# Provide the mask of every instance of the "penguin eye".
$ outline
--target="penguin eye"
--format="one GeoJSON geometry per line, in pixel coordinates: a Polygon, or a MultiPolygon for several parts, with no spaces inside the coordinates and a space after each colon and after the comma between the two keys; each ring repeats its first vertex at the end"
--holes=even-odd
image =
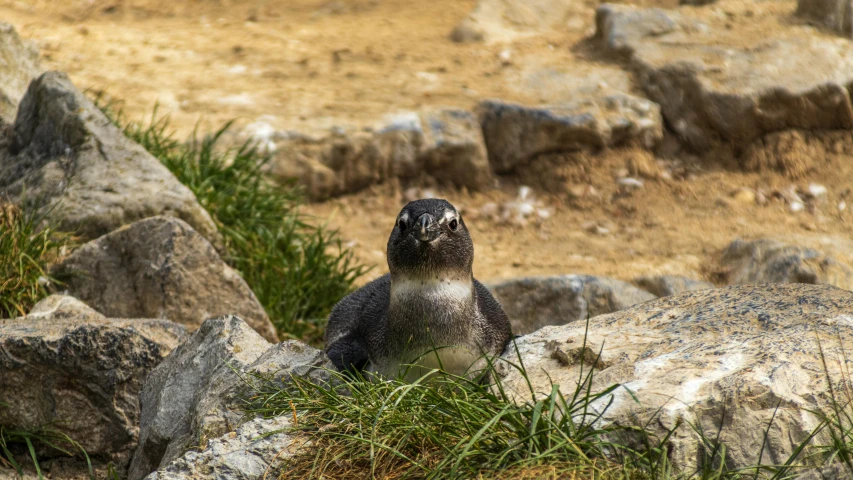
{"type": "Polygon", "coordinates": [[[453,219],[449,224],[449,226],[452,231],[456,231],[458,227],[458,223],[456,219],[453,219]]]}
{"type": "Polygon", "coordinates": [[[398,223],[400,230],[403,231],[406,229],[406,220],[402,218],[400,218],[398,223]]]}

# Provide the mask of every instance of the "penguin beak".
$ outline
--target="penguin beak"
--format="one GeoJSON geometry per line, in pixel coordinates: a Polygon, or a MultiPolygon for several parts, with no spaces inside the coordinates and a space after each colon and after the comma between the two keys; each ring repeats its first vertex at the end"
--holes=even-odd
{"type": "Polygon", "coordinates": [[[440,236],[441,232],[440,226],[432,215],[428,213],[424,213],[416,220],[412,232],[413,236],[418,240],[422,242],[431,242],[440,236]]]}

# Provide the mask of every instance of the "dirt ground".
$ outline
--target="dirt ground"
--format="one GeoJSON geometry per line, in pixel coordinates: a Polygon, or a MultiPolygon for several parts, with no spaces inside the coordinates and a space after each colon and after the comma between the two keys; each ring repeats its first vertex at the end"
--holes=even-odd
{"type": "MultiPolygon", "coordinates": [[[[279,129],[307,130],[341,124],[370,124],[388,113],[431,105],[471,106],[488,96],[528,103],[548,102],[560,94],[560,84],[528,89],[526,70],[530,65],[546,65],[563,72],[581,72],[597,64],[576,47],[593,32],[594,0],[579,0],[577,16],[569,20],[567,30],[518,40],[511,45],[451,43],[447,34],[474,7],[474,0],[243,0],[106,0],[0,0],[0,16],[41,47],[45,67],[67,71],[79,88],[103,89],[122,100],[130,118],[142,118],[157,102],[183,136],[197,125],[209,129],[235,117],[244,124],[261,118],[279,129]],[[514,60],[506,62],[506,48],[514,60]]],[[[540,159],[519,176],[500,179],[500,188],[488,192],[432,191],[459,206],[476,242],[475,276],[484,280],[527,275],[577,273],[605,275],[628,280],[638,275],[665,273],[710,277],[714,269],[709,259],[734,238],[785,237],[847,257],[853,250],[844,248],[852,230],[849,213],[838,206],[847,200],[853,164],[849,148],[843,147],[804,159],[810,168],[799,169],[796,179],[771,171],[748,173],[725,167],[725,150],[711,161],[676,155],[653,158],[639,148],[540,159]],[[522,226],[497,222],[483,212],[514,199],[525,183],[551,216],[522,226]],[[814,182],[828,191],[794,213],[782,193],[794,184],[804,191],[814,182]],[[625,171],[645,182],[642,187],[628,192],[614,182],[625,171]],[[733,194],[744,187],[761,191],[767,202],[755,202],[749,194],[733,194]]],[[[377,265],[370,278],[385,272],[384,246],[406,193],[397,185],[382,185],[362,193],[306,207],[306,211],[337,228],[364,262],[377,265]]],[[[794,11],[796,1],[746,2],[723,0],[720,7],[706,10],[720,22],[748,24],[751,36],[789,19],[778,12],[794,11]]],[[[678,0],[648,0],[632,3],[673,7],[678,0]]],[[[841,143],[853,145],[844,134],[841,143]]]]}

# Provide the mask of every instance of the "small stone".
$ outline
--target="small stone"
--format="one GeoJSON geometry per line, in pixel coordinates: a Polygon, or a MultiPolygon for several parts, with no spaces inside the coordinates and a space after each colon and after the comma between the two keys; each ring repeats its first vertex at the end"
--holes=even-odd
{"type": "Polygon", "coordinates": [[[512,62],[511,60],[512,56],[511,51],[507,49],[505,49],[500,52],[498,56],[503,66],[507,66],[511,64],[512,62]]]}
{"type": "Polygon", "coordinates": [[[789,204],[790,211],[796,213],[801,211],[804,210],[805,206],[801,201],[794,201],[789,204]]]}
{"type": "Polygon", "coordinates": [[[826,187],[822,185],[811,183],[808,187],[808,193],[811,197],[816,198],[822,197],[822,196],[826,195],[828,191],[826,187]]]}
{"type": "Polygon", "coordinates": [[[734,207],[733,201],[731,199],[723,197],[718,197],[715,201],[715,205],[723,208],[730,209],[734,207]]]}
{"type": "Polygon", "coordinates": [[[756,192],[749,188],[740,188],[735,191],[731,194],[732,199],[740,203],[747,204],[752,204],[756,203],[756,192]]]}
{"type": "Polygon", "coordinates": [[[616,182],[621,186],[627,187],[631,188],[636,189],[643,188],[644,184],[641,180],[631,177],[624,177],[626,178],[621,178],[616,182]]]}

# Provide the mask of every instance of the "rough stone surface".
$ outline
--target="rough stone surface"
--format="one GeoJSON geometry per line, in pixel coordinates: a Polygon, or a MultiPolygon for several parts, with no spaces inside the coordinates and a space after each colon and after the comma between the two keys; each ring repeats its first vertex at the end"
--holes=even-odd
{"type": "Polygon", "coordinates": [[[243,414],[235,407],[249,388],[241,377],[250,373],[271,374],[285,382],[290,375],[308,376],[316,381],[325,381],[323,371],[316,367],[328,366],[326,357],[320,351],[296,341],[283,342],[274,346],[262,338],[240,319],[232,315],[206,321],[186,342],[173,352],[148,378],[140,398],[142,411],[139,447],[135,453],[128,474],[131,480],[141,479],[158,468],[163,468],[184,454],[191,447],[230,432],[244,421],[243,414]]]}
{"type": "Polygon", "coordinates": [[[526,334],[537,330],[547,325],[560,325],[624,309],[637,304],[657,298],[650,293],[618,280],[602,277],[575,275],[547,277],[530,277],[510,280],[499,283],[492,283],[487,286],[501,304],[511,321],[514,334],[526,334]]]}
{"type": "Polygon", "coordinates": [[[9,406],[0,409],[0,425],[32,429],[49,424],[80,442],[89,454],[112,458],[118,466],[126,465],[137,442],[139,430],[139,405],[137,396],[147,375],[186,335],[184,327],[165,320],[122,320],[108,319],[77,300],[66,296],[51,296],[36,305],[30,314],[25,317],[0,321],[0,402],[9,406]]]}
{"type": "Polygon", "coordinates": [[[184,186],[158,161],[137,144],[127,139],[91,101],[74,87],[64,73],[47,72],[31,83],[20,105],[15,123],[8,131],[5,148],[0,148],[0,195],[8,195],[14,202],[36,201],[61,204],[50,213],[58,217],[62,229],[76,232],[88,239],[99,237],[121,226],[147,217],[164,214],[181,218],[216,245],[221,241],[210,215],[200,206],[192,192],[184,186]]]}
{"type": "Polygon", "coordinates": [[[19,102],[23,96],[30,81],[40,74],[39,55],[37,49],[32,43],[22,40],[12,25],[0,22],[0,119],[5,123],[10,123],[14,120],[19,102]]]}
{"type": "Polygon", "coordinates": [[[618,146],[633,141],[648,147],[653,147],[662,139],[663,131],[661,116],[657,105],[647,100],[614,90],[603,89],[588,97],[556,105],[544,106],[525,106],[505,103],[497,100],[487,100],[480,103],[478,110],[491,165],[496,173],[507,173],[541,154],[618,146]]]}
{"type": "Polygon", "coordinates": [[[853,37],[853,1],[849,0],[798,0],[796,15],[805,18],[830,29],[848,38],[853,37]]]}
{"type": "Polygon", "coordinates": [[[302,443],[294,439],[284,431],[291,426],[287,416],[268,419],[258,418],[245,423],[235,431],[209,441],[203,450],[187,452],[158,471],[147,476],[145,480],[259,480],[267,478],[278,478],[281,473],[279,468],[282,463],[297,452],[302,443]]]}
{"type": "Polygon", "coordinates": [[[849,91],[853,82],[853,45],[842,39],[818,34],[810,27],[792,24],[780,29],[775,36],[747,45],[737,38],[743,32],[732,32],[702,23],[690,17],[687,10],[640,9],[626,6],[606,4],[598,8],[596,16],[596,38],[606,53],[626,57],[637,74],[638,81],[650,99],[658,103],[667,123],[686,145],[697,151],[709,150],[719,141],[730,142],[739,149],[765,134],[786,129],[848,129],[853,127],[853,111],[849,91]]]}
{"type": "Polygon", "coordinates": [[[715,284],[701,280],[694,279],[685,276],[669,275],[660,275],[656,276],[642,276],[634,279],[633,283],[642,289],[649,292],[658,297],[668,296],[683,292],[706,289],[715,288],[715,284]]]}
{"type": "MultiPolygon", "coordinates": [[[[828,378],[836,388],[850,388],[849,370],[853,362],[845,352],[853,340],[853,293],[830,286],[794,284],[736,286],[682,293],[591,319],[588,330],[583,322],[545,328],[517,340],[518,352],[513,349],[505,355],[517,362],[516,355],[520,354],[537,395],[548,395],[552,380],[564,393],[576,390],[582,358],[586,372],[595,361],[592,391],[600,391],[615,384],[624,386],[613,391],[612,404],[602,417],[602,423],[643,424],[656,414],[656,420],[647,424],[661,434],[681,421],[698,422],[704,431],[716,434],[721,424],[720,441],[726,445],[726,464],[734,469],[760,464],[781,464],[819,422],[809,411],[826,409],[830,400],[828,378]],[[759,460],[766,430],[768,434],[763,454],[759,460]]],[[[683,472],[693,473],[700,464],[700,439],[688,425],[682,424],[671,438],[670,461],[683,472]]],[[[503,384],[519,398],[531,398],[520,373],[509,370],[503,384]]],[[[601,411],[610,398],[603,399],[594,406],[601,411]]],[[[829,439],[819,436],[814,442],[826,445],[829,439]]]]}
{"type": "Polygon", "coordinates": [[[277,153],[269,172],[274,179],[284,182],[296,179],[303,185],[311,198],[318,200],[358,191],[376,183],[393,178],[410,179],[421,176],[427,176],[441,183],[478,190],[490,185],[492,176],[479,123],[472,113],[463,110],[439,108],[417,113],[411,112],[391,116],[367,131],[350,131],[338,129],[323,137],[316,138],[298,134],[282,135],[276,146],[277,153]]]}
{"type": "Polygon", "coordinates": [[[274,327],[252,291],[238,273],[224,262],[210,243],[183,221],[172,217],[158,216],[139,221],[90,242],[79,248],[58,266],[55,273],[64,279],[68,293],[108,316],[119,318],[167,318],[194,330],[209,318],[230,314],[238,315],[265,338],[274,342],[278,341],[274,327]]]}
{"type": "Polygon", "coordinates": [[[551,30],[562,30],[581,4],[575,0],[479,0],[472,12],[451,32],[451,38],[457,41],[474,41],[485,40],[489,42],[505,42],[521,37],[536,35],[551,30]]]}
{"type": "Polygon", "coordinates": [[[738,239],[733,242],[721,253],[719,269],[724,283],[730,284],[785,283],[829,284],[848,290],[853,290],[853,269],[848,265],[815,249],[794,245],[790,245],[771,239],[763,239],[748,241],[738,239]]]}

